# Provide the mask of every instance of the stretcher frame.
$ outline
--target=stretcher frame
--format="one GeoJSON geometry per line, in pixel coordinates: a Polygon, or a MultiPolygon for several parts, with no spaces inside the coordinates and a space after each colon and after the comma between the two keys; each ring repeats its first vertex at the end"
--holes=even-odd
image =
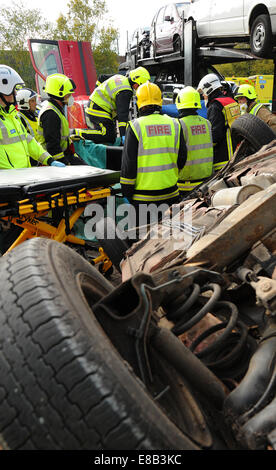
{"type": "MultiPolygon", "coordinates": [[[[110,187],[91,187],[91,183],[84,184],[80,182],[76,184],[72,181],[71,186],[67,181],[64,187],[60,182],[60,189],[58,192],[55,187],[50,187],[48,190],[44,188],[36,190],[36,185],[32,186],[30,196],[23,199],[16,200],[0,203],[0,220],[19,227],[23,229],[17,238],[5,252],[4,255],[12,250],[20,244],[29,239],[36,237],[50,238],[61,243],[68,243],[85,248],[87,244],[86,240],[76,236],[71,233],[72,229],[83,213],[87,204],[96,201],[104,202],[104,200],[119,192],[110,187]],[[57,209],[62,209],[59,223],[55,226],[50,223],[51,218],[49,214],[57,209]]],[[[112,263],[104,251],[102,247],[98,247],[99,255],[89,262],[95,265],[98,264],[102,273],[106,274],[112,270],[112,263]]]]}

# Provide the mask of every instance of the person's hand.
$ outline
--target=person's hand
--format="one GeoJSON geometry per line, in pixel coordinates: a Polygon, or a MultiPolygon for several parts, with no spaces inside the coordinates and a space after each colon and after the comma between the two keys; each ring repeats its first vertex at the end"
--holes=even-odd
{"type": "Polygon", "coordinates": [[[50,165],[50,166],[59,167],[64,167],[67,166],[63,163],[58,161],[53,161],[50,165]]]}
{"type": "Polygon", "coordinates": [[[124,145],[125,141],[125,136],[123,136],[122,135],[121,140],[122,145],[124,145]]]}
{"type": "Polygon", "coordinates": [[[82,137],[80,133],[80,129],[71,129],[70,132],[70,137],[73,142],[79,141],[81,140],[85,140],[84,137],[82,137]]]}

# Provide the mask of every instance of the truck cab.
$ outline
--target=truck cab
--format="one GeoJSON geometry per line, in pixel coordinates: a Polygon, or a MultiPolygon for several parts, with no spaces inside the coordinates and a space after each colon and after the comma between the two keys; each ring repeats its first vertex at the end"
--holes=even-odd
{"type": "Polygon", "coordinates": [[[60,40],[56,41],[52,40],[28,39],[28,46],[35,73],[37,91],[41,100],[47,99],[47,95],[44,91],[45,82],[48,75],[56,73],[61,73],[73,79],[76,85],[76,89],[74,93],[74,105],[67,109],[67,115],[70,128],[87,128],[84,111],[91,93],[94,90],[97,78],[96,70],[90,42],[60,40]]]}

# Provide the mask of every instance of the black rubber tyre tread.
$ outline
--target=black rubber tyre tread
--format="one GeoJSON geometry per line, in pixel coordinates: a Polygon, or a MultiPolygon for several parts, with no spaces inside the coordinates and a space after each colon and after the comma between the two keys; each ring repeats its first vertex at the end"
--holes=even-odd
{"type": "Polygon", "coordinates": [[[111,290],[112,286],[97,270],[71,249],[60,243],[46,239],[35,238],[22,244],[0,259],[1,280],[0,303],[0,441],[9,449],[65,450],[100,449],[192,449],[196,448],[169,419],[152,399],[131,369],[121,358],[100,326],[88,304],[80,287],[82,282],[89,283],[94,301],[111,290]]]}
{"type": "Polygon", "coordinates": [[[112,263],[120,273],[120,263],[123,258],[124,253],[126,252],[129,247],[126,241],[120,238],[116,234],[116,226],[112,218],[106,217],[97,223],[97,239],[103,249],[108,256],[112,263]],[[107,231],[108,224],[113,231],[114,229],[114,239],[108,239],[106,235],[107,231]]]}
{"type": "Polygon", "coordinates": [[[266,145],[276,138],[276,135],[270,127],[262,120],[256,116],[248,113],[237,118],[233,123],[231,129],[231,133],[234,141],[237,143],[241,142],[244,139],[248,141],[254,149],[256,151],[260,150],[262,146],[266,145]]]}
{"type": "Polygon", "coordinates": [[[253,22],[250,34],[250,46],[252,53],[258,56],[263,57],[264,57],[268,55],[272,52],[273,46],[273,38],[272,34],[270,18],[268,14],[262,14],[264,15],[259,15],[253,22]],[[252,37],[253,36],[253,32],[255,28],[255,25],[261,21],[262,21],[266,31],[266,35],[265,40],[263,46],[261,50],[255,50],[252,37]]]}

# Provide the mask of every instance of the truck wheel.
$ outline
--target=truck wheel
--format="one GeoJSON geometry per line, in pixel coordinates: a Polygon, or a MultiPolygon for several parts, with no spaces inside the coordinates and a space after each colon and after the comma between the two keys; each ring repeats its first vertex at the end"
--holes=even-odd
{"type": "Polygon", "coordinates": [[[273,39],[272,35],[271,24],[269,15],[264,14],[258,16],[254,21],[250,33],[250,45],[252,53],[257,56],[264,57],[270,54],[272,50],[273,44],[273,39]]]}
{"type": "MultiPolygon", "coordinates": [[[[194,450],[200,447],[175,422],[174,418],[163,410],[158,399],[154,400],[132,369],[122,358],[100,325],[92,309],[93,304],[112,290],[112,285],[92,266],[67,246],[48,239],[35,238],[22,244],[1,258],[0,327],[0,440],[3,449],[47,450],[138,449],[187,449],[194,450]]],[[[172,367],[167,365],[167,374],[171,379],[165,399],[180,417],[186,407],[188,419],[185,424],[189,432],[195,425],[196,420],[191,414],[194,406],[184,404],[190,401],[188,389],[175,383],[176,375],[172,375],[172,367]]],[[[208,428],[202,423],[195,428],[202,437],[203,445],[210,443],[208,428]]],[[[161,371],[166,362],[159,360],[161,371]]]]}
{"type": "Polygon", "coordinates": [[[265,145],[276,139],[276,135],[268,125],[258,117],[251,114],[244,114],[236,119],[233,123],[231,129],[231,133],[234,144],[234,146],[238,145],[242,140],[246,140],[248,144],[248,149],[253,150],[253,153],[261,149],[265,145]]]}

